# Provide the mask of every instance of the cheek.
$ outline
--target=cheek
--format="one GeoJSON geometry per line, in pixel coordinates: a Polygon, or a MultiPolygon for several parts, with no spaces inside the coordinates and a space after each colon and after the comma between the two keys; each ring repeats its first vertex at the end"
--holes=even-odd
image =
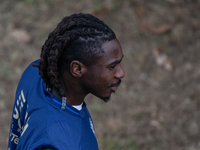
{"type": "Polygon", "coordinates": [[[96,89],[97,90],[105,90],[110,87],[111,83],[112,84],[114,76],[114,72],[112,69],[112,71],[106,68],[98,67],[98,69],[97,69],[90,74],[88,74],[88,77],[87,77],[90,83],[90,85],[91,87],[96,89]]]}
{"type": "Polygon", "coordinates": [[[107,74],[107,75],[104,76],[99,79],[99,85],[104,88],[108,88],[112,85],[112,81],[113,81],[111,76],[107,74]]]}
{"type": "Polygon", "coordinates": [[[107,78],[107,76],[99,76],[94,78],[93,77],[90,81],[90,84],[92,88],[96,91],[102,92],[103,91],[107,90],[109,87],[111,83],[107,78]]]}

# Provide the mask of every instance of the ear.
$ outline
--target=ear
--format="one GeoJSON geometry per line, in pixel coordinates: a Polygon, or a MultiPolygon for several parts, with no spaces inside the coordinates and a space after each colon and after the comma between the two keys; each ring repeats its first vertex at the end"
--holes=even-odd
{"type": "Polygon", "coordinates": [[[70,71],[73,76],[78,78],[82,77],[83,73],[84,74],[86,70],[86,66],[82,63],[76,60],[75,60],[71,62],[70,65],[70,71]]]}

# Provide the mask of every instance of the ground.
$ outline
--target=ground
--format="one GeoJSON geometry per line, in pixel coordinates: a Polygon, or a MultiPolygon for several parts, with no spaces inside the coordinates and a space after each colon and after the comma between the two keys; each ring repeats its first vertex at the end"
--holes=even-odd
{"type": "Polygon", "coordinates": [[[93,118],[97,139],[101,150],[200,150],[200,70],[199,66],[200,62],[200,0],[147,0],[87,0],[83,1],[77,0],[18,0],[14,1],[8,0],[1,0],[0,5],[0,109],[0,149],[6,149],[9,132],[11,116],[17,84],[23,71],[30,62],[39,58],[41,48],[48,35],[61,20],[65,16],[78,12],[90,13],[96,16],[102,20],[114,30],[123,48],[124,58],[122,63],[126,76],[123,80],[121,86],[108,103],[103,102],[90,94],[86,99],[87,105],[93,118]]]}

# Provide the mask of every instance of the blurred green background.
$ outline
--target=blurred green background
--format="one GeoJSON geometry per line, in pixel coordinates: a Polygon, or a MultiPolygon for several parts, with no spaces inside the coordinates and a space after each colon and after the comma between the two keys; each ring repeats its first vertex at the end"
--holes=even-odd
{"type": "Polygon", "coordinates": [[[90,13],[101,19],[110,27],[114,30],[121,44],[125,56],[122,63],[126,76],[117,92],[112,97],[110,102],[105,103],[90,94],[86,99],[87,104],[93,119],[100,150],[196,150],[200,149],[200,55],[200,0],[83,0],[0,0],[0,121],[0,149],[6,149],[10,125],[11,116],[15,93],[16,88],[21,75],[28,64],[39,58],[40,54],[41,48],[48,35],[64,17],[78,12],[90,13]]]}

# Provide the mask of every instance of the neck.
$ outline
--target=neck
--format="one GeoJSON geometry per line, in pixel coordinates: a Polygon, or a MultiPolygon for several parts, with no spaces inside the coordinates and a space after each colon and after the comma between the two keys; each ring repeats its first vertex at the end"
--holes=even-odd
{"type": "MultiPolygon", "coordinates": [[[[70,90],[66,90],[66,88],[63,88],[66,96],[66,102],[71,105],[81,105],[83,103],[84,99],[87,94],[84,94],[80,92],[76,91],[73,90],[73,88],[70,90]]],[[[61,99],[62,99],[62,97],[58,91],[54,88],[53,88],[51,92],[57,97],[61,99]]]]}
{"type": "MultiPolygon", "coordinates": [[[[66,71],[66,72],[60,74],[59,80],[61,87],[64,91],[64,95],[66,96],[66,102],[71,105],[78,105],[82,104],[82,101],[83,103],[85,97],[88,93],[85,92],[80,84],[79,78],[74,78],[76,77],[72,76],[70,72],[66,71]]],[[[62,99],[62,97],[60,93],[57,89],[53,88],[52,91],[53,94],[59,98],[62,99]]]]}

